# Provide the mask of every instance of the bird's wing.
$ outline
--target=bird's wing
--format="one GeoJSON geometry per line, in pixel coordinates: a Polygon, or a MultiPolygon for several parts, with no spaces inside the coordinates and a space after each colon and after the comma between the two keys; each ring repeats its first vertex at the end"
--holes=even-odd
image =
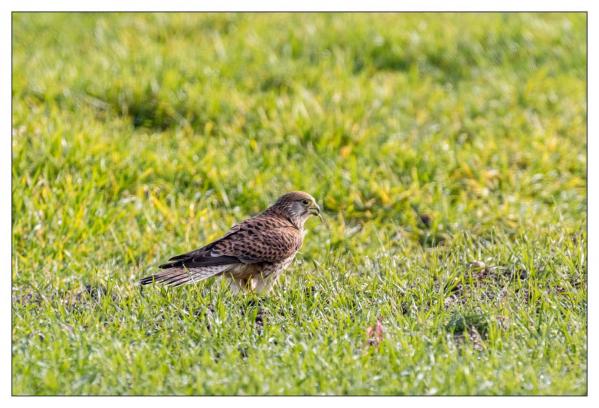
{"type": "Polygon", "coordinates": [[[225,236],[199,249],[171,258],[168,263],[158,266],[163,269],[174,268],[196,268],[237,264],[247,264],[263,262],[279,262],[294,254],[300,248],[302,241],[301,233],[288,221],[270,217],[255,217],[234,226],[225,236]]]}
{"type": "Polygon", "coordinates": [[[273,263],[280,262],[288,258],[296,252],[300,247],[302,243],[302,235],[295,226],[276,226],[269,228],[252,227],[247,226],[236,233],[226,238],[217,243],[211,251],[222,256],[232,256],[237,258],[244,263],[251,263],[266,262],[273,263]]]}

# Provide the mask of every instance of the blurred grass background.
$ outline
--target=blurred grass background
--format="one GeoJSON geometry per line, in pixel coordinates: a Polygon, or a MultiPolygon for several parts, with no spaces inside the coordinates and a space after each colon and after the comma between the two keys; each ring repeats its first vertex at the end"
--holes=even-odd
{"type": "Polygon", "coordinates": [[[13,392],[17,394],[317,394],[586,394],[586,16],[581,14],[17,14],[13,14],[13,392]],[[140,294],[134,283],[166,258],[215,239],[237,221],[260,211],[288,190],[307,190],[323,205],[332,228],[328,230],[314,222],[300,254],[271,297],[257,305],[232,296],[219,281],[166,291],[152,287],[140,294]],[[380,347],[364,346],[366,330],[379,316],[386,331],[380,347]]]}

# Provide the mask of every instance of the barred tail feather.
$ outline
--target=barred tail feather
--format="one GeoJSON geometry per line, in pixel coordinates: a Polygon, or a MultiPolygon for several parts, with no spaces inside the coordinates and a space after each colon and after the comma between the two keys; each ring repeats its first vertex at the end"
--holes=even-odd
{"type": "Polygon", "coordinates": [[[146,285],[155,282],[165,284],[169,286],[178,286],[186,284],[193,283],[215,276],[222,274],[232,267],[230,265],[221,265],[217,266],[212,266],[193,268],[176,268],[166,269],[154,275],[147,276],[140,280],[140,285],[146,285]]]}

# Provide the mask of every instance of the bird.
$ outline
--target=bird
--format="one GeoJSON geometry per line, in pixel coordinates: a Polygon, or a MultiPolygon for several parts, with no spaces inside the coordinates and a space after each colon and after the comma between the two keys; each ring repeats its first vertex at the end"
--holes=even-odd
{"type": "Polygon", "coordinates": [[[147,285],[155,282],[170,286],[177,286],[194,283],[213,277],[221,276],[228,279],[233,293],[245,293],[252,292],[263,294],[270,292],[281,274],[293,261],[302,244],[305,235],[304,224],[312,215],[317,216],[326,224],[316,201],[310,194],[300,191],[293,191],[280,196],[275,203],[262,212],[235,225],[220,238],[198,249],[171,258],[159,267],[162,271],[140,279],[140,285],[147,285]]]}

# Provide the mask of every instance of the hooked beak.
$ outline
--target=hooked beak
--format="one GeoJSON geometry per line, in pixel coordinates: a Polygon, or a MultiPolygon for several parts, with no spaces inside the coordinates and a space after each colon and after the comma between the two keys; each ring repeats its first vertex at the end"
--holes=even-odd
{"type": "Polygon", "coordinates": [[[314,204],[312,207],[310,207],[309,211],[311,215],[315,215],[319,217],[322,222],[328,227],[328,224],[324,218],[323,218],[320,207],[315,203],[314,204]]]}
{"type": "Polygon", "coordinates": [[[311,215],[315,215],[321,217],[321,211],[319,206],[315,203],[311,206],[310,206],[308,210],[311,215]]]}

